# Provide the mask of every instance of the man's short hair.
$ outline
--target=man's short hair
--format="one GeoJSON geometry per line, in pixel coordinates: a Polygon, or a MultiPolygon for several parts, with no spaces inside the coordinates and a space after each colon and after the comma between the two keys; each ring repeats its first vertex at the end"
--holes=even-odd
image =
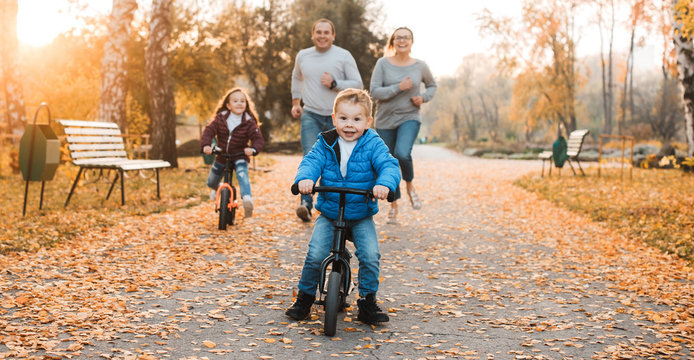
{"type": "Polygon", "coordinates": [[[313,23],[311,32],[313,33],[315,30],[316,25],[319,23],[327,23],[330,25],[332,32],[333,36],[335,33],[335,27],[332,21],[328,19],[324,18],[320,18],[322,19],[317,20],[313,23]]]}

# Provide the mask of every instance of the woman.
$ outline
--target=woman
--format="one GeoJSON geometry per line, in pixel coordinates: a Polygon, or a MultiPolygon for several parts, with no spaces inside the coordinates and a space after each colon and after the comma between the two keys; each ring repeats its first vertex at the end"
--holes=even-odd
{"type": "MultiPolygon", "coordinates": [[[[414,209],[420,209],[422,205],[413,183],[414,174],[411,153],[414,142],[417,137],[421,123],[419,111],[422,104],[431,100],[435,93],[437,86],[429,68],[423,61],[411,57],[410,53],[413,42],[413,33],[408,27],[400,27],[395,30],[388,40],[386,55],[377,61],[371,77],[370,92],[372,97],[376,102],[375,128],[388,147],[393,156],[398,159],[402,174],[402,178],[405,182],[411,204],[414,209]],[[425,93],[420,93],[421,82],[425,85],[425,93]]],[[[397,223],[398,204],[397,200],[402,196],[398,187],[388,215],[388,223],[397,223]]]]}

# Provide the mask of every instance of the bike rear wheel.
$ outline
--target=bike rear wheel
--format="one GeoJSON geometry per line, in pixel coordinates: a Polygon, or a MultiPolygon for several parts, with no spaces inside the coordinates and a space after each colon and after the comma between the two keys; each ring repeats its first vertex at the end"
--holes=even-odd
{"type": "Polygon", "coordinates": [[[324,331],[326,336],[334,336],[336,331],[337,318],[341,301],[341,282],[342,276],[339,271],[333,270],[329,276],[327,287],[327,295],[326,293],[324,308],[325,312],[324,331]]]}
{"type": "MultiPolygon", "coordinates": [[[[219,216],[218,229],[221,230],[226,230],[227,225],[229,222],[229,220],[232,216],[229,206],[231,198],[231,192],[228,188],[224,188],[220,190],[219,216]]],[[[233,223],[233,220],[230,222],[233,223]]]]}

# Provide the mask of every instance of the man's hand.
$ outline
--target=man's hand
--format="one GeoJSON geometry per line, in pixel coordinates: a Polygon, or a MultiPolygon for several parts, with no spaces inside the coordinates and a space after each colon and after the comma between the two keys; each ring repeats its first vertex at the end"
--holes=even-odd
{"type": "Polygon", "coordinates": [[[294,119],[301,117],[302,113],[302,107],[299,105],[293,105],[291,110],[291,114],[294,119]]]}
{"type": "Polygon", "coordinates": [[[298,182],[298,186],[300,193],[305,194],[311,194],[313,189],[314,182],[313,181],[309,179],[305,179],[298,182]]]}
{"type": "Polygon", "coordinates": [[[375,185],[372,190],[373,196],[381,200],[386,200],[389,192],[389,190],[386,186],[380,185],[375,185]]]}
{"type": "Polygon", "coordinates": [[[320,80],[321,84],[329,88],[331,88],[333,78],[328,72],[324,72],[321,76],[320,80]]]}
{"type": "Polygon", "coordinates": [[[253,156],[255,154],[255,150],[254,149],[250,147],[246,147],[245,149],[244,147],[244,152],[246,156],[253,156]]]}
{"type": "Polygon", "coordinates": [[[208,155],[212,154],[212,147],[208,145],[203,147],[203,153],[204,153],[208,155]]]}
{"type": "Polygon", "coordinates": [[[413,83],[409,76],[407,77],[405,77],[399,84],[399,89],[405,91],[403,90],[408,90],[412,87],[413,83]]]}
{"type": "Polygon", "coordinates": [[[410,99],[415,106],[420,107],[423,103],[423,97],[421,96],[413,96],[415,97],[411,97],[410,99]]]}

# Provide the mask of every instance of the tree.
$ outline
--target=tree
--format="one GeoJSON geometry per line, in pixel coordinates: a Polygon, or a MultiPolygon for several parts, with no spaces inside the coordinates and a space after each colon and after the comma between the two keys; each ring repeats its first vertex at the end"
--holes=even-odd
{"type": "Polygon", "coordinates": [[[173,167],[177,167],[175,120],[175,105],[172,86],[169,77],[169,65],[168,54],[171,32],[171,0],[154,0],[149,27],[149,36],[145,56],[145,66],[146,80],[150,103],[150,112],[152,136],[152,156],[165,160],[171,163],[173,167]]]}
{"type": "MultiPolygon", "coordinates": [[[[542,0],[534,1],[524,0],[521,21],[517,23],[508,18],[494,18],[487,10],[479,18],[481,35],[493,38],[493,46],[497,53],[498,67],[504,74],[522,76],[522,82],[517,79],[514,89],[513,110],[522,112],[511,118],[521,119],[525,124],[536,124],[543,120],[551,120],[558,128],[561,123],[568,132],[576,129],[576,94],[581,85],[581,78],[576,69],[575,46],[576,48],[575,17],[577,1],[542,0]],[[520,90],[521,85],[526,88],[520,90]]],[[[526,129],[527,135],[531,129],[526,129]]]]}
{"type": "Polygon", "coordinates": [[[129,39],[132,19],[137,6],[136,0],[113,0],[112,12],[109,27],[109,35],[104,47],[102,66],[102,75],[98,117],[98,121],[117,122],[124,132],[127,131],[126,110],[127,88],[127,43],[129,39]]]}
{"type": "Polygon", "coordinates": [[[691,1],[687,0],[672,0],[673,16],[673,36],[676,54],[678,75],[679,82],[682,92],[682,101],[684,108],[684,119],[685,135],[687,140],[689,156],[694,156],[694,35],[694,12],[691,8],[691,1]]]}
{"type": "Polygon", "coordinates": [[[602,84],[603,106],[604,115],[603,120],[602,133],[611,134],[613,129],[613,88],[613,50],[615,22],[615,5],[614,0],[603,0],[598,3],[598,9],[597,13],[598,19],[598,24],[600,32],[600,53],[602,77],[602,84]],[[607,64],[604,52],[604,42],[603,25],[607,27],[608,44],[607,57],[607,64]],[[605,11],[605,7],[609,7],[609,20],[604,19],[603,14],[605,11]]]}
{"type": "Polygon", "coordinates": [[[19,130],[26,121],[26,116],[23,89],[21,83],[21,79],[20,70],[18,62],[18,43],[16,26],[17,20],[18,3],[17,0],[0,0],[0,89],[4,92],[6,111],[6,131],[10,133],[19,130]]]}

